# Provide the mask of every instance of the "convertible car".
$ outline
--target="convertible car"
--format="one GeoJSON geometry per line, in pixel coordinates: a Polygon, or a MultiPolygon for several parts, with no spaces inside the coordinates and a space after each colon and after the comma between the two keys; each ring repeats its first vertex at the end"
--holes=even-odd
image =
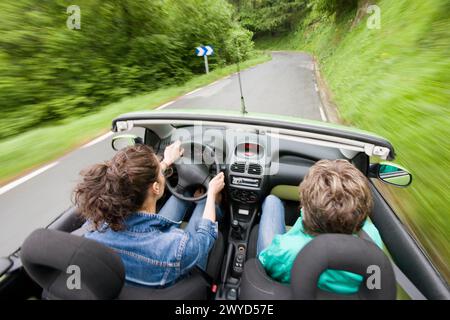
{"type": "Polygon", "coordinates": [[[186,196],[185,190],[207,184],[208,178],[223,170],[226,181],[222,203],[226,216],[219,226],[219,236],[210,254],[206,270],[195,268],[171,287],[153,288],[132,285],[125,280],[124,266],[119,256],[112,250],[94,241],[82,237],[84,223],[75,207],[63,213],[48,227],[34,231],[17,251],[0,260],[0,298],[5,299],[201,299],[224,300],[327,299],[450,299],[450,289],[415,238],[410,234],[381,194],[377,180],[392,186],[407,187],[413,180],[407,170],[391,162],[395,157],[394,147],[385,139],[373,134],[348,127],[281,116],[198,110],[162,110],[147,112],[123,114],[112,121],[112,146],[116,151],[129,144],[142,143],[151,146],[161,156],[166,146],[175,140],[181,140],[186,151],[181,163],[175,163],[168,174],[166,193],[160,205],[172,194],[189,202],[197,199],[186,196]],[[374,200],[374,208],[370,218],[379,231],[383,241],[383,251],[373,244],[370,238],[335,234],[319,235],[300,251],[292,268],[290,284],[279,283],[268,276],[256,258],[256,240],[262,200],[272,193],[284,201],[286,215],[286,226],[293,225],[299,214],[298,186],[311,166],[320,159],[347,159],[369,178],[374,200]],[[317,288],[318,277],[327,269],[343,270],[359,274],[364,278],[356,294],[338,295],[317,288]],[[136,127],[144,134],[135,135],[136,127]],[[77,281],[76,276],[81,269],[81,276],[77,281]]]}

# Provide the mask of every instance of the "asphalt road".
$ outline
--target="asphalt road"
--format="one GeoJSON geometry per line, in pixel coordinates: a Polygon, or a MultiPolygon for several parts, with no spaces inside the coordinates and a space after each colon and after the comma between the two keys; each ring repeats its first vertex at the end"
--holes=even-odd
{"type": "MultiPolygon", "coordinates": [[[[62,158],[18,180],[0,188],[0,256],[6,256],[18,249],[28,234],[37,228],[46,226],[65,210],[71,206],[71,192],[77,181],[81,170],[90,165],[110,158],[114,153],[110,146],[111,140],[111,134],[95,140],[79,149],[75,150],[62,158]]],[[[271,61],[251,68],[241,72],[242,84],[247,110],[251,112],[273,113],[317,120],[325,120],[315,82],[312,58],[305,54],[275,52],[271,61]]],[[[172,109],[183,108],[194,108],[240,110],[240,97],[238,80],[235,74],[201,89],[188,94],[163,107],[172,109]]],[[[143,130],[136,129],[135,134],[142,135],[143,130]]]]}

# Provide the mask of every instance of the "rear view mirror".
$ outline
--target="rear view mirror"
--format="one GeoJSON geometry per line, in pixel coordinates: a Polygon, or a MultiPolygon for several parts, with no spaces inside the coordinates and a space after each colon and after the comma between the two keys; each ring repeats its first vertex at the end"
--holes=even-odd
{"type": "Polygon", "coordinates": [[[410,185],[412,181],[412,175],[404,168],[399,165],[393,163],[387,162],[383,162],[376,164],[371,167],[371,172],[375,174],[378,179],[385,183],[401,187],[406,187],[410,185]]]}
{"type": "Polygon", "coordinates": [[[116,151],[117,151],[126,147],[131,146],[132,146],[139,143],[143,143],[142,139],[140,137],[130,134],[124,134],[122,135],[118,135],[113,137],[112,140],[112,148],[116,151]]]}

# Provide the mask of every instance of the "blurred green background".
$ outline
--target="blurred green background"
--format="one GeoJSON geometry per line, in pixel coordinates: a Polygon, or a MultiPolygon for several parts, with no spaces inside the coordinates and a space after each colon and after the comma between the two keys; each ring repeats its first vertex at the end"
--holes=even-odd
{"type": "Polygon", "coordinates": [[[315,55],[344,123],[372,131],[389,139],[397,149],[397,161],[410,170],[414,177],[412,185],[406,189],[388,187],[384,190],[400,217],[419,240],[449,282],[450,274],[450,128],[450,0],[435,0],[421,1],[417,0],[375,1],[316,0],[309,2],[305,9],[299,11],[298,22],[291,27],[280,29],[277,34],[255,33],[257,46],[264,49],[301,50],[315,55]],[[380,29],[368,29],[366,25],[368,14],[364,14],[368,4],[375,4],[380,7],[381,19],[380,29]]]}
{"type": "Polygon", "coordinates": [[[251,33],[232,20],[233,7],[224,0],[167,0],[163,1],[141,0],[113,0],[45,1],[27,0],[15,1],[0,1],[0,111],[0,139],[16,135],[36,126],[63,119],[69,116],[80,116],[99,111],[101,106],[124,97],[154,90],[164,86],[181,84],[196,74],[204,72],[203,65],[194,54],[195,47],[212,43],[219,48],[210,59],[211,69],[233,62],[236,57],[236,43],[240,46],[243,58],[247,57],[252,48],[251,33]],[[81,8],[81,30],[71,30],[66,27],[67,14],[65,9],[74,3],[81,8]]]}
{"type": "Polygon", "coordinates": [[[450,280],[450,208],[449,203],[450,173],[450,0],[386,0],[382,1],[350,0],[86,0],[69,1],[2,0],[0,7],[0,181],[6,181],[28,169],[63,153],[107,127],[111,118],[122,112],[154,107],[182,93],[232,72],[237,58],[236,46],[240,49],[241,59],[249,65],[266,61],[269,57],[255,53],[254,48],[266,50],[297,50],[309,52],[315,56],[344,123],[380,134],[392,141],[398,152],[397,161],[412,172],[415,180],[409,189],[383,188],[401,218],[420,241],[446,278],[450,280]],[[194,53],[194,47],[213,43],[217,52],[210,59],[211,75],[199,76],[205,70],[194,53]],[[67,7],[74,4],[81,7],[81,30],[70,30],[66,27],[67,7]],[[375,3],[381,10],[381,29],[368,29],[366,7],[375,3]],[[69,140],[58,139],[64,132],[69,134],[69,140]]]}

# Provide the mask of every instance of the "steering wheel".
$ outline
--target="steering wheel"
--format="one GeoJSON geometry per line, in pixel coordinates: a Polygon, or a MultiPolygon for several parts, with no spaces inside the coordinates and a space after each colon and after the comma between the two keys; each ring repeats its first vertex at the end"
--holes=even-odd
{"type": "Polygon", "coordinates": [[[199,185],[203,186],[208,191],[209,182],[213,178],[209,168],[211,164],[205,163],[204,155],[212,155],[216,169],[216,174],[220,173],[220,165],[215,152],[211,147],[200,143],[188,141],[190,142],[184,142],[180,145],[185,151],[184,156],[179,159],[173,164],[175,167],[178,174],[178,182],[175,187],[171,186],[167,178],[166,181],[166,186],[173,195],[179,199],[192,202],[201,200],[207,197],[207,192],[198,197],[190,197],[185,195],[186,189],[191,186],[199,185]],[[199,159],[198,154],[190,159],[185,158],[186,153],[190,156],[191,152],[186,152],[194,149],[194,156],[196,151],[201,150],[201,163],[195,163],[195,161],[199,159]],[[190,164],[185,162],[190,161],[190,164]]]}

